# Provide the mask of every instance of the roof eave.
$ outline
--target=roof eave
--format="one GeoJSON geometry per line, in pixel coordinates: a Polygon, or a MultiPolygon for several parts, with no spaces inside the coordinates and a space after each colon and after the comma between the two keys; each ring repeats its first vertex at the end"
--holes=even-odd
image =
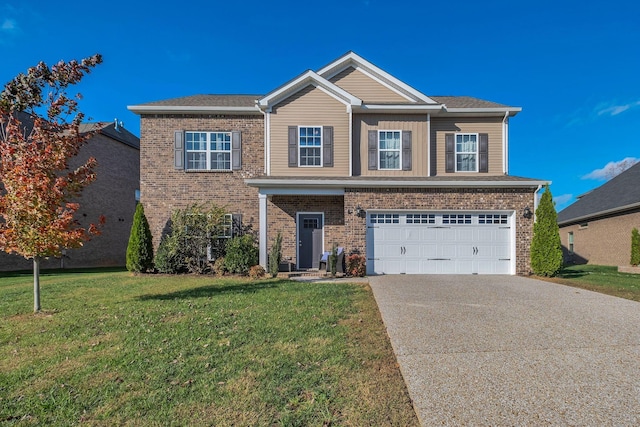
{"type": "Polygon", "coordinates": [[[261,114],[261,112],[256,106],[246,107],[218,106],[169,106],[161,105],[131,105],[126,108],[136,114],[168,114],[172,113],[183,114],[187,113],[198,114],[240,114],[261,114]]]}
{"type": "Polygon", "coordinates": [[[307,180],[298,178],[284,179],[269,179],[253,178],[244,180],[248,186],[254,187],[277,188],[511,188],[515,187],[522,188],[537,188],[549,184],[549,181],[540,181],[536,180],[528,181],[485,181],[481,180],[475,181],[418,181],[414,180],[400,181],[355,180],[349,179],[332,179],[328,180],[318,179],[311,179],[307,180]]]}
{"type": "Polygon", "coordinates": [[[510,118],[522,111],[522,107],[502,107],[472,108],[449,108],[445,105],[443,110],[443,114],[450,115],[474,115],[478,116],[487,115],[498,115],[503,116],[507,113],[510,118]]]}
{"type": "Polygon", "coordinates": [[[572,218],[562,221],[558,221],[558,226],[564,226],[569,225],[587,220],[601,217],[614,214],[619,213],[626,211],[640,208],[640,202],[636,202],[638,203],[634,203],[618,207],[600,211],[572,218]]]}

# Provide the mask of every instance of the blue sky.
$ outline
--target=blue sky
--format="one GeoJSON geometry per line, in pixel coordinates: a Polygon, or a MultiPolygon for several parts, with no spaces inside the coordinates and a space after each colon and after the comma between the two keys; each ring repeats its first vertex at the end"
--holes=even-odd
{"type": "Polygon", "coordinates": [[[510,174],[549,180],[559,211],[581,194],[602,184],[602,170],[627,158],[640,159],[640,5],[633,1],[586,2],[570,0],[500,1],[433,1],[329,0],[322,2],[278,1],[150,1],[68,2],[0,0],[0,80],[2,84],[41,60],[50,63],[102,53],[105,61],[76,88],[85,96],[80,108],[95,121],[123,120],[126,127],[139,136],[139,117],[127,111],[126,106],[162,99],[205,93],[266,93],[308,69],[318,69],[348,51],[355,52],[427,95],[467,95],[524,108],[510,123],[510,174]]]}

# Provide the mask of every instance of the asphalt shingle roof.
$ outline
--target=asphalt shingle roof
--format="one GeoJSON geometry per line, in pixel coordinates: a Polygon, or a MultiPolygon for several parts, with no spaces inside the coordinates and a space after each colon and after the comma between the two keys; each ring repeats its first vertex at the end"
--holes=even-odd
{"type": "Polygon", "coordinates": [[[152,106],[186,106],[209,107],[251,107],[255,106],[255,101],[264,95],[239,95],[203,94],[188,96],[156,101],[139,105],[152,106]]]}
{"type": "Polygon", "coordinates": [[[430,98],[439,103],[444,104],[449,108],[508,108],[507,105],[497,103],[467,96],[430,96],[430,98]]]}
{"type": "Polygon", "coordinates": [[[608,212],[628,206],[640,203],[640,163],[638,163],[599,187],[586,194],[569,206],[558,213],[558,223],[562,224],[571,222],[578,219],[582,220],[600,215],[604,212],[608,212]]]}

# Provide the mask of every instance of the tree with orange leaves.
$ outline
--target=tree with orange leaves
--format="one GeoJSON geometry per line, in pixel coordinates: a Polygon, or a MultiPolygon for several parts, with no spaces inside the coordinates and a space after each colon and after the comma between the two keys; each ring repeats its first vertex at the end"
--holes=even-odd
{"type": "MultiPolygon", "coordinates": [[[[72,97],[67,96],[66,91],[70,85],[76,84],[97,65],[103,61],[100,54],[79,61],[60,62],[50,67],[42,62],[17,76],[5,85],[0,98],[0,249],[33,260],[34,282],[34,312],[41,311],[39,278],[40,260],[47,257],[61,256],[63,249],[80,247],[94,235],[100,234],[99,227],[93,224],[86,228],[82,228],[74,216],[79,207],[75,200],[86,186],[95,180],[96,159],[92,158],[78,167],[72,169],[69,162],[93,134],[81,133],[79,128],[84,116],[78,109],[79,94],[72,97]]],[[[105,221],[101,215],[99,225],[105,221]]]]}

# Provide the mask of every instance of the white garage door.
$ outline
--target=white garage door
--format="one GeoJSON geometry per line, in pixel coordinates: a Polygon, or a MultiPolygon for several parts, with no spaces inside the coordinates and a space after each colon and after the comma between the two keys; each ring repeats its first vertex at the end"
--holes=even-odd
{"type": "Polygon", "coordinates": [[[512,213],[497,212],[451,213],[418,213],[397,211],[399,212],[367,213],[367,274],[515,274],[515,260],[512,231],[512,213]]]}

